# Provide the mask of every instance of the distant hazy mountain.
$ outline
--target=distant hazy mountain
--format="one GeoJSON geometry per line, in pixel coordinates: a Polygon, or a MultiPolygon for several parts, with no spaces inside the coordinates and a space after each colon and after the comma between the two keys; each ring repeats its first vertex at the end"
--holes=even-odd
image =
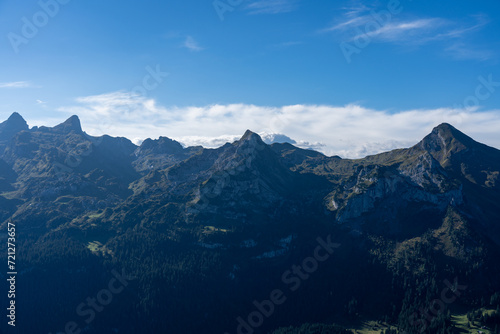
{"type": "MultiPolygon", "coordinates": [[[[295,147],[287,136],[263,139],[249,130],[237,141],[215,149],[183,146],[170,138],[147,139],[138,147],[126,138],[94,137],[83,132],[77,115],[57,126],[30,128],[17,112],[0,125],[0,228],[6,232],[7,222],[16,223],[19,273],[18,322],[19,333],[60,332],[71,320],[85,333],[266,333],[281,327],[317,322],[350,328],[366,319],[379,320],[410,333],[455,331],[452,314],[481,308],[497,308],[500,285],[498,258],[500,247],[500,151],[477,142],[448,124],[439,125],[417,145],[355,160],[345,159],[295,147]],[[107,304],[83,314],[80,305],[106,288],[116,272],[129,272],[130,283],[107,304]],[[430,317],[422,313],[445,287],[455,280],[468,287],[446,311],[430,317]],[[283,292],[287,301],[275,306],[268,316],[257,305],[277,289],[283,292]],[[339,246],[322,263],[310,258],[326,240],[339,246]],[[261,312],[262,322],[252,326],[251,312],[261,312]],[[308,269],[301,272],[294,264],[308,269]]],[[[300,329],[280,329],[278,333],[338,333],[340,327],[325,325],[304,326],[300,329]]],[[[493,313],[483,324],[493,327],[496,320],[493,313]]],[[[0,239],[5,242],[8,234],[2,233],[0,239]]]]}

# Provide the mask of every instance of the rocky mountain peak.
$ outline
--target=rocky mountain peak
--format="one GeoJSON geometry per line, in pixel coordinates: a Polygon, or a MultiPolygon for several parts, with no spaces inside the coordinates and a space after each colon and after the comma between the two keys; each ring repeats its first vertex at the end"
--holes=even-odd
{"type": "Polygon", "coordinates": [[[138,149],[138,152],[141,152],[145,154],[149,153],[160,154],[174,154],[179,153],[183,151],[182,145],[178,142],[167,137],[159,137],[159,140],[146,139],[141,145],[138,149]]]}
{"type": "Polygon", "coordinates": [[[449,151],[454,150],[458,151],[463,149],[475,147],[478,143],[471,138],[455,128],[451,125],[447,123],[443,123],[436,127],[435,127],[431,133],[423,139],[422,143],[429,149],[438,150],[444,149],[449,151]]]}
{"type": "Polygon", "coordinates": [[[242,137],[241,136],[240,142],[246,141],[250,141],[263,143],[263,142],[260,136],[250,130],[246,130],[246,131],[242,137]]]}
{"type": "Polygon", "coordinates": [[[28,123],[24,120],[23,116],[19,115],[16,111],[5,121],[6,122],[0,123],[0,132],[7,131],[11,131],[18,130],[16,131],[29,130],[28,123]]]}
{"type": "Polygon", "coordinates": [[[23,117],[18,113],[17,112],[13,112],[6,122],[12,125],[16,124],[24,126],[27,128],[27,124],[23,117]]]}
{"type": "Polygon", "coordinates": [[[81,133],[82,131],[81,124],[79,119],[77,115],[73,115],[64,122],[54,127],[55,130],[67,133],[73,131],[77,133],[81,133]]]}
{"type": "Polygon", "coordinates": [[[453,155],[463,151],[473,150],[482,145],[447,123],[443,123],[433,129],[431,133],[424,138],[418,145],[423,149],[430,153],[433,157],[443,165],[447,164],[450,157],[453,155]]]}
{"type": "Polygon", "coordinates": [[[9,140],[17,133],[21,131],[29,129],[28,125],[22,116],[18,112],[14,112],[7,120],[0,124],[0,141],[5,140],[3,141],[9,140]]]}
{"type": "Polygon", "coordinates": [[[259,135],[249,130],[247,130],[238,142],[236,142],[239,147],[252,150],[256,149],[260,151],[261,150],[265,148],[267,146],[259,135]]]}

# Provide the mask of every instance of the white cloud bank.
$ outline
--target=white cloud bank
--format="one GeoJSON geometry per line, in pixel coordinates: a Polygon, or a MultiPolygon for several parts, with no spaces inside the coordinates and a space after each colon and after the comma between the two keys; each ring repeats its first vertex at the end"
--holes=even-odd
{"type": "Polygon", "coordinates": [[[217,147],[240,138],[247,129],[262,134],[264,139],[270,141],[277,138],[282,140],[287,138],[275,134],[283,134],[294,140],[297,146],[315,149],[329,155],[337,155],[347,158],[356,158],[393,149],[412,146],[418,142],[436,126],[444,122],[450,123],[475,139],[500,149],[500,110],[480,111],[475,108],[464,109],[444,108],[428,110],[410,110],[393,113],[385,110],[376,110],[353,104],[342,106],[314,105],[295,105],[275,107],[241,104],[182,107],[164,107],[157,104],[155,100],[120,91],[107,94],[77,98],[77,105],[60,108],[61,112],[78,115],[86,132],[93,135],[108,134],[114,136],[124,136],[138,143],[146,138],[157,138],[162,135],[175,139],[186,145],[201,145],[207,147],[217,147]]]}

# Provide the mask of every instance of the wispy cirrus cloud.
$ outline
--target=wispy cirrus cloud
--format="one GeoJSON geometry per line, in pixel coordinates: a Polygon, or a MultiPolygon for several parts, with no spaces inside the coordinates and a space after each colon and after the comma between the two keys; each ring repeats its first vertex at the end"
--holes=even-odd
{"type": "Polygon", "coordinates": [[[407,42],[420,44],[425,36],[432,33],[436,29],[441,26],[446,25],[446,21],[434,18],[432,19],[420,19],[409,21],[402,21],[393,23],[389,23],[375,30],[364,32],[355,36],[353,39],[361,38],[361,35],[365,35],[377,40],[391,42],[407,42]]]}
{"type": "Polygon", "coordinates": [[[17,81],[13,82],[8,82],[0,83],[0,88],[28,88],[33,87],[32,83],[28,81],[17,81]]]}
{"type": "Polygon", "coordinates": [[[251,14],[277,14],[291,12],[298,8],[298,0],[252,0],[246,7],[250,15],[251,14]]]}
{"type": "Polygon", "coordinates": [[[198,52],[204,50],[204,48],[200,46],[198,42],[191,36],[187,36],[182,45],[184,47],[192,51],[198,52]]]}
{"type": "Polygon", "coordinates": [[[470,60],[468,59],[485,61],[494,58],[494,53],[490,51],[485,49],[477,48],[476,49],[468,47],[465,43],[458,42],[451,45],[444,50],[445,52],[455,59],[460,60],[470,60]]]}
{"type": "Polygon", "coordinates": [[[343,14],[327,27],[319,31],[323,33],[331,33],[336,35],[341,42],[349,42],[362,41],[368,40],[375,43],[387,43],[417,47],[436,42],[442,43],[446,53],[456,59],[467,59],[486,60],[493,57],[493,53],[489,51],[475,48],[472,40],[473,36],[491,22],[486,15],[476,15],[457,21],[436,17],[421,18],[412,16],[408,13],[404,13],[404,7],[401,13],[395,14],[389,12],[388,10],[361,5],[353,8],[343,8],[343,14]]]}
{"type": "Polygon", "coordinates": [[[286,138],[277,134],[284,134],[299,147],[316,149],[328,155],[339,155],[343,157],[356,158],[389,150],[414,145],[440,123],[447,122],[486,144],[500,148],[500,139],[497,132],[500,127],[500,111],[496,110],[480,112],[475,108],[445,108],[392,112],[367,108],[356,104],[341,106],[317,105],[292,105],[276,107],[241,104],[176,107],[163,107],[154,100],[122,91],[105,94],[78,98],[73,106],[62,107],[58,111],[80,115],[84,129],[93,135],[109,134],[115,136],[125,136],[137,142],[150,138],[165,136],[175,139],[186,145],[201,145],[207,147],[217,147],[237,139],[248,129],[261,134],[270,142],[274,138],[286,138]]]}
{"type": "Polygon", "coordinates": [[[299,41],[291,41],[287,42],[284,42],[273,45],[273,47],[280,48],[286,48],[296,46],[303,44],[303,42],[299,41]]]}

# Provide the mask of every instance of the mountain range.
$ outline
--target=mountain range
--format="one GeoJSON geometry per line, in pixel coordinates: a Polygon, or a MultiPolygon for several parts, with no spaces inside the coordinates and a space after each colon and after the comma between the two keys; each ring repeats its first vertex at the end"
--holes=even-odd
{"type": "Polygon", "coordinates": [[[7,223],[15,223],[17,236],[18,290],[18,333],[69,332],[64,326],[73,321],[82,333],[329,333],[361,331],[369,321],[372,332],[397,330],[409,333],[446,333],[467,331],[458,320],[466,313],[473,326],[486,326],[494,333],[500,319],[498,308],[500,291],[500,151],[473,140],[449,124],[440,124],[415,146],[357,159],[345,159],[299,148],[289,143],[266,144],[259,135],[248,130],[239,140],[214,149],[186,147],[166,137],[145,140],[139,147],[126,138],[90,136],[83,131],[77,115],[54,127],[29,127],[21,115],[14,113],[0,127],[0,241],[7,243],[7,223]],[[94,309],[95,317],[82,316],[81,304],[107,287],[115,272],[127,272],[130,281],[110,303],[94,309]],[[451,290],[460,297],[433,315],[428,314],[449,284],[455,282],[451,290]],[[277,290],[285,295],[271,306],[267,302],[277,290]],[[328,259],[319,262],[318,243],[329,254],[328,259]]]}

